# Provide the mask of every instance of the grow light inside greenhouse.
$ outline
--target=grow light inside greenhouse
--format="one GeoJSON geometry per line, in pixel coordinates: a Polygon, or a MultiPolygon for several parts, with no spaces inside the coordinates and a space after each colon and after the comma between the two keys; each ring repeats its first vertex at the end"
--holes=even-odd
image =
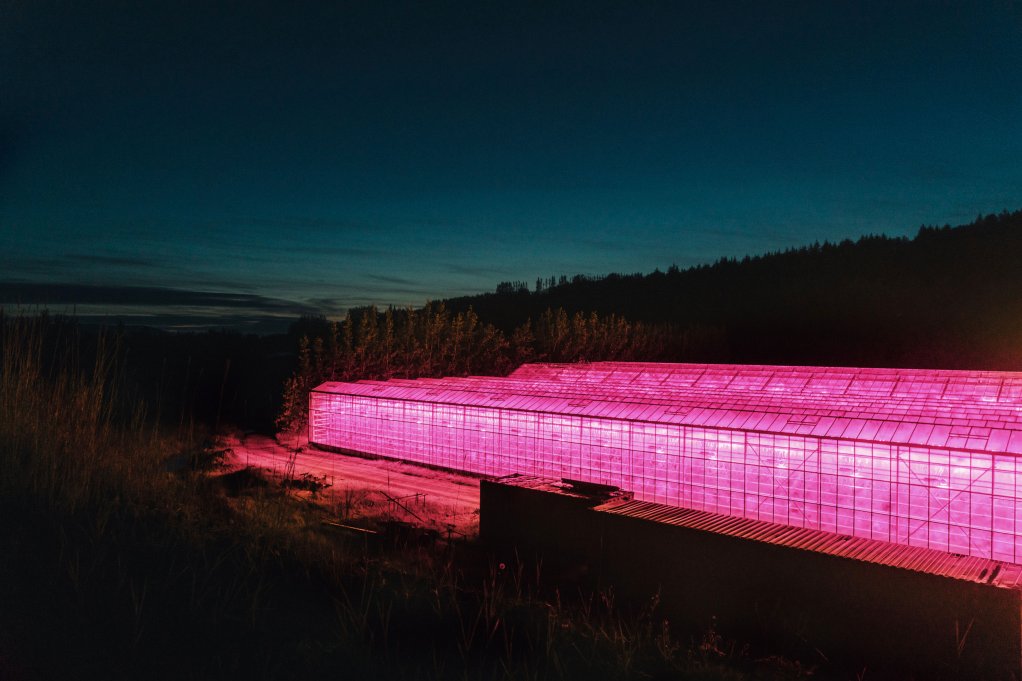
{"type": "Polygon", "coordinates": [[[1022,373],[994,372],[605,362],[584,364],[528,364],[505,378],[481,377],[323,383],[310,395],[310,441],[318,445],[489,476],[521,474],[574,479],[618,486],[641,500],[1004,561],[1022,562],[1022,469],[1022,373]]]}

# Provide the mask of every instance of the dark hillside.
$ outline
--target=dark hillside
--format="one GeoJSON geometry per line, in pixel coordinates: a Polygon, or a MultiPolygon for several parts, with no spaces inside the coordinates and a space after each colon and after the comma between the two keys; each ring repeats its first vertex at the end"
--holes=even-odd
{"type": "Polygon", "coordinates": [[[869,236],[836,244],[825,243],[738,260],[724,259],[711,265],[640,275],[579,276],[531,291],[521,285],[502,284],[498,292],[445,301],[454,313],[472,307],[480,318],[508,331],[548,309],[562,308],[569,313],[617,314],[629,319],[678,329],[713,328],[723,333],[728,361],[806,364],[846,364],[965,368],[1022,369],[1022,211],[981,217],[967,226],[921,227],[914,239],[869,236]]]}

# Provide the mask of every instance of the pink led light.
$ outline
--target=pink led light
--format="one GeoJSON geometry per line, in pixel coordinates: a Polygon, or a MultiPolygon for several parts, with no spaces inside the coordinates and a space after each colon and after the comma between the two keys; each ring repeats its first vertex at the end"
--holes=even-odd
{"type": "Polygon", "coordinates": [[[757,366],[623,363],[525,365],[506,378],[479,377],[322,384],[310,396],[310,440],[318,444],[492,476],[518,473],[589,480],[632,490],[638,499],[999,560],[1022,562],[1022,469],[1022,373],[757,366]]]}

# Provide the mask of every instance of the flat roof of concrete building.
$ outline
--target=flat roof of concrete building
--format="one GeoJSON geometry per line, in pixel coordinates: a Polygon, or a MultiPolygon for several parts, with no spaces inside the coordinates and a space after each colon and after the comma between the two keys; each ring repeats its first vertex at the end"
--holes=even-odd
{"type": "MultiPolygon", "coordinates": [[[[860,538],[812,529],[794,527],[631,499],[627,492],[617,492],[608,501],[598,500],[592,508],[593,512],[617,515],[774,545],[955,579],[1022,591],[1022,565],[869,539],[860,538]]],[[[550,493],[577,497],[586,495],[564,481],[536,476],[508,476],[492,482],[550,493]]]]}

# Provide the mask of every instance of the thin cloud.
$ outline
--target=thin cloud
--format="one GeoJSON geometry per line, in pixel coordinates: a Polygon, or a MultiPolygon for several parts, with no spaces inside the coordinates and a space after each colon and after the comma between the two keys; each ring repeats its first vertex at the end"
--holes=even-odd
{"type": "Polygon", "coordinates": [[[84,314],[80,312],[74,316],[80,323],[105,326],[114,323],[120,323],[126,326],[142,326],[170,331],[197,332],[226,329],[243,333],[261,334],[284,333],[295,318],[270,315],[248,314],[241,313],[237,314],[205,315],[173,313],[134,314],[130,315],[93,313],[84,314]]]}
{"type": "Polygon", "coordinates": [[[368,274],[363,276],[368,279],[384,283],[393,284],[404,286],[416,286],[421,282],[405,278],[387,275],[368,274]]]}
{"type": "Polygon", "coordinates": [[[287,216],[283,217],[258,217],[244,218],[238,221],[243,224],[274,229],[295,230],[305,230],[309,229],[318,230],[324,229],[350,231],[363,231],[373,228],[369,224],[356,220],[328,218],[305,216],[287,216]]]}
{"type": "Polygon", "coordinates": [[[336,314],[347,307],[348,303],[337,297],[314,297],[306,299],[306,304],[311,307],[316,309],[325,314],[336,314]]]}
{"type": "Polygon", "coordinates": [[[346,257],[350,256],[361,257],[382,257],[388,255],[385,251],[378,249],[355,247],[327,246],[300,246],[289,247],[290,251],[295,254],[310,254],[320,256],[337,256],[346,257]]]}
{"type": "Polygon", "coordinates": [[[490,277],[497,278],[510,275],[510,271],[502,268],[473,266],[467,266],[454,263],[443,263],[443,266],[450,272],[456,274],[484,277],[490,277]]]}
{"type": "Polygon", "coordinates": [[[163,266],[161,262],[155,259],[150,258],[128,257],[82,254],[69,254],[62,256],[62,260],[73,263],[83,263],[119,267],[158,267],[163,266]]]}
{"type": "Polygon", "coordinates": [[[307,314],[317,312],[308,305],[295,301],[244,293],[213,292],[142,286],[100,286],[60,283],[56,284],[13,282],[0,282],[0,303],[23,305],[92,305],[161,307],[184,306],[194,308],[250,310],[279,314],[307,314]]]}

